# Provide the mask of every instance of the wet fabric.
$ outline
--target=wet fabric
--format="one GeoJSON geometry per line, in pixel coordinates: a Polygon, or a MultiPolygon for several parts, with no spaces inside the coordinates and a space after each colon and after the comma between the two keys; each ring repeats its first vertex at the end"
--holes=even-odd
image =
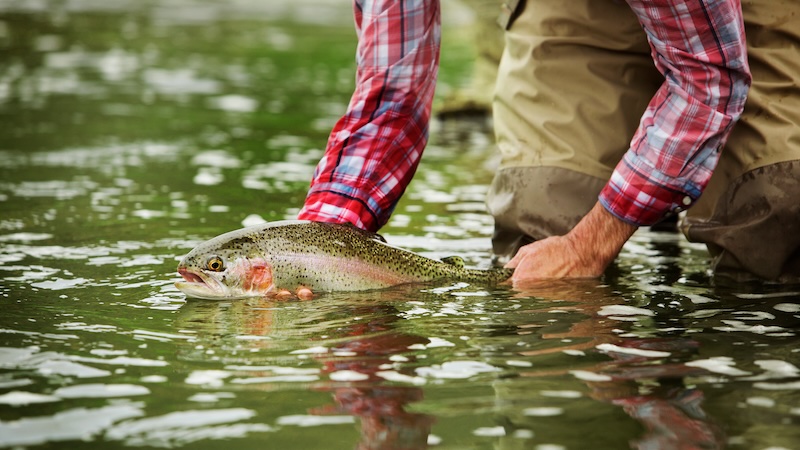
{"type": "Polygon", "coordinates": [[[800,160],[773,164],[750,171],[733,181],[719,199],[713,214],[709,219],[687,218],[681,226],[689,240],[706,243],[713,258],[712,267],[718,277],[729,278],[739,281],[750,281],[756,278],[786,282],[800,282],[800,160]]]}
{"type": "Polygon", "coordinates": [[[578,223],[597,201],[597,196],[604,185],[605,180],[558,167],[513,167],[502,169],[502,175],[495,178],[488,195],[490,201],[488,206],[495,220],[495,229],[492,240],[493,250],[498,259],[496,263],[503,263],[514,254],[523,245],[549,236],[565,234],[578,223]]]}

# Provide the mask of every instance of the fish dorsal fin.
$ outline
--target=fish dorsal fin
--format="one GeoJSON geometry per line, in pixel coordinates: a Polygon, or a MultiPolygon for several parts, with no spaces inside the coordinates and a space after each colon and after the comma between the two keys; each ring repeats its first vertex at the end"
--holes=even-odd
{"type": "Polygon", "coordinates": [[[465,264],[464,259],[458,256],[450,256],[441,259],[442,262],[453,266],[459,268],[465,268],[465,264]]]}

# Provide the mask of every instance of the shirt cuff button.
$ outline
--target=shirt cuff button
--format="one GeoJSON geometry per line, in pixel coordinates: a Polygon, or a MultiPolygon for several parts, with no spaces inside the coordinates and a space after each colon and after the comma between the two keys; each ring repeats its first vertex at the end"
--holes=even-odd
{"type": "Polygon", "coordinates": [[[691,205],[692,201],[693,201],[691,197],[687,196],[685,196],[682,200],[682,202],[684,206],[688,206],[691,205]]]}

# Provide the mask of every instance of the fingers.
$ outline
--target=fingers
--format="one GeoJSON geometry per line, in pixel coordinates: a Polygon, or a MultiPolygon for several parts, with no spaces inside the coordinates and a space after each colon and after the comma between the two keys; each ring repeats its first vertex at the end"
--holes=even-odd
{"type": "Polygon", "coordinates": [[[522,246],[517,252],[504,266],[506,268],[516,268],[528,255],[530,249],[526,246],[522,246]]]}
{"type": "Polygon", "coordinates": [[[286,289],[281,289],[276,291],[274,295],[276,299],[281,300],[287,300],[296,298],[304,301],[313,299],[313,291],[309,287],[300,285],[302,286],[298,286],[294,293],[286,289]]]}
{"type": "Polygon", "coordinates": [[[289,290],[283,289],[281,289],[276,292],[275,293],[275,297],[280,300],[284,300],[293,297],[293,295],[289,290]]]}
{"type": "Polygon", "coordinates": [[[301,300],[311,300],[313,297],[313,293],[310,288],[309,288],[305,286],[299,286],[297,289],[296,293],[297,297],[301,300]]]}

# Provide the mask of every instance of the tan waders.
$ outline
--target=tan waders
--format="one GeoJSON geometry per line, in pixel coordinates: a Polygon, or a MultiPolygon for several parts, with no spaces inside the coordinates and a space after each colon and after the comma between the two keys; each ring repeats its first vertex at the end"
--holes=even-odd
{"type": "MultiPolygon", "coordinates": [[[[522,245],[536,239],[567,233],[589,210],[627,148],[645,107],[663,80],[653,65],[645,35],[629,7],[620,0],[539,0],[519,3],[507,27],[505,49],[499,69],[493,112],[498,146],[502,160],[488,195],[488,206],[496,221],[493,248],[498,257],[510,257],[522,245]]],[[[725,146],[718,166],[703,196],[688,212],[681,228],[690,240],[706,243],[712,256],[715,275],[744,280],[750,278],[800,282],[800,3],[792,0],[746,0],[742,2],[753,82],[744,113],[725,146]]]]}

